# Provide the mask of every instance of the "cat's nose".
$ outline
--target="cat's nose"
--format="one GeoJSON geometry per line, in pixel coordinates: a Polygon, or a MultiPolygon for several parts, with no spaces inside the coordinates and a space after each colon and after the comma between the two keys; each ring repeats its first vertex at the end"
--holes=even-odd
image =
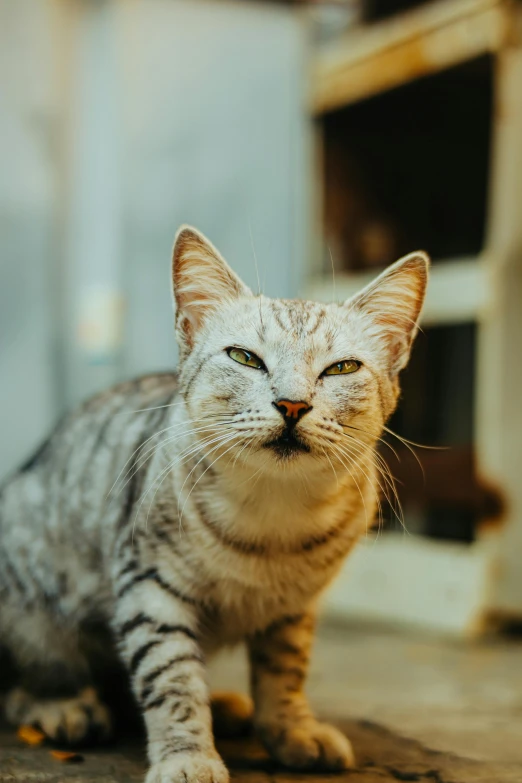
{"type": "Polygon", "coordinates": [[[312,406],[303,401],[294,401],[285,399],[281,399],[273,402],[273,404],[281,414],[287,423],[292,422],[296,422],[303,416],[312,409],[312,406]]]}

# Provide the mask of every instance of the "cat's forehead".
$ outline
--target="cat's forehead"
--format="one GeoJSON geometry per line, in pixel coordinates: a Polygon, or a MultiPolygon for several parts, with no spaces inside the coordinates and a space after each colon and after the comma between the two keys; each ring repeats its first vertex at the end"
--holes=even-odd
{"type": "Polygon", "coordinates": [[[343,308],[335,304],[325,304],[304,300],[272,299],[262,296],[258,296],[245,303],[242,310],[237,311],[237,319],[233,319],[235,325],[247,339],[254,339],[256,345],[299,351],[311,351],[319,349],[329,351],[333,349],[345,330],[342,325],[347,315],[343,308]]]}
{"type": "Polygon", "coordinates": [[[281,331],[297,340],[310,338],[319,332],[327,331],[331,324],[331,316],[326,306],[319,303],[301,300],[280,300],[267,300],[270,311],[272,325],[281,331]]]}

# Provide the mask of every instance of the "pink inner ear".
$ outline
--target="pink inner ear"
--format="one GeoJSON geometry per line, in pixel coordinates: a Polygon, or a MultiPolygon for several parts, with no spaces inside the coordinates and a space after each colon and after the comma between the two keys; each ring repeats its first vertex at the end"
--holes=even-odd
{"type": "Polygon", "coordinates": [[[177,307],[176,318],[178,337],[187,349],[193,346],[195,335],[211,312],[218,309],[224,303],[241,295],[250,295],[250,291],[234,273],[211,243],[194,229],[187,227],[180,230],[174,246],[172,276],[177,307]]]}

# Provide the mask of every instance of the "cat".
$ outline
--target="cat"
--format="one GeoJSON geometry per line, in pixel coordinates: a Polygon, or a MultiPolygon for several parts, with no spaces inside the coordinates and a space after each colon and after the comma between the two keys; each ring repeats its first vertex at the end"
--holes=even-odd
{"type": "Polygon", "coordinates": [[[96,692],[79,632],[95,620],[110,627],[146,725],[149,763],[147,783],[227,783],[228,773],[214,746],[205,659],[221,646],[245,642],[250,656],[254,729],[274,759],[293,769],[343,770],[355,763],[350,742],[339,730],[315,719],[303,692],[319,596],[339,570],[347,554],[374,521],[378,492],[375,446],[399,396],[399,374],[407,362],[425,294],[429,261],[424,252],[412,253],[394,264],[358,294],[341,305],[254,296],[204,236],[188,226],[177,233],[173,255],[175,326],[180,355],[178,372],[146,376],[95,396],[61,421],[42,448],[3,486],[0,496],[0,637],[19,667],[22,682],[6,698],[6,714],[11,722],[38,724],[48,737],[73,743],[110,733],[110,714],[96,692]]]}

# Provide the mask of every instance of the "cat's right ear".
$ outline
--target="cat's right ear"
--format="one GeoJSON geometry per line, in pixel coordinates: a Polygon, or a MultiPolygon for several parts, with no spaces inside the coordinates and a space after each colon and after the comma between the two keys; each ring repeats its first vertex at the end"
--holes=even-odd
{"type": "Polygon", "coordinates": [[[176,236],[173,249],[172,268],[173,291],[176,309],[176,330],[181,347],[186,351],[191,349],[195,336],[207,317],[225,303],[239,297],[252,295],[250,290],[231,269],[218,251],[206,237],[195,229],[188,226],[182,226],[176,236]]]}

